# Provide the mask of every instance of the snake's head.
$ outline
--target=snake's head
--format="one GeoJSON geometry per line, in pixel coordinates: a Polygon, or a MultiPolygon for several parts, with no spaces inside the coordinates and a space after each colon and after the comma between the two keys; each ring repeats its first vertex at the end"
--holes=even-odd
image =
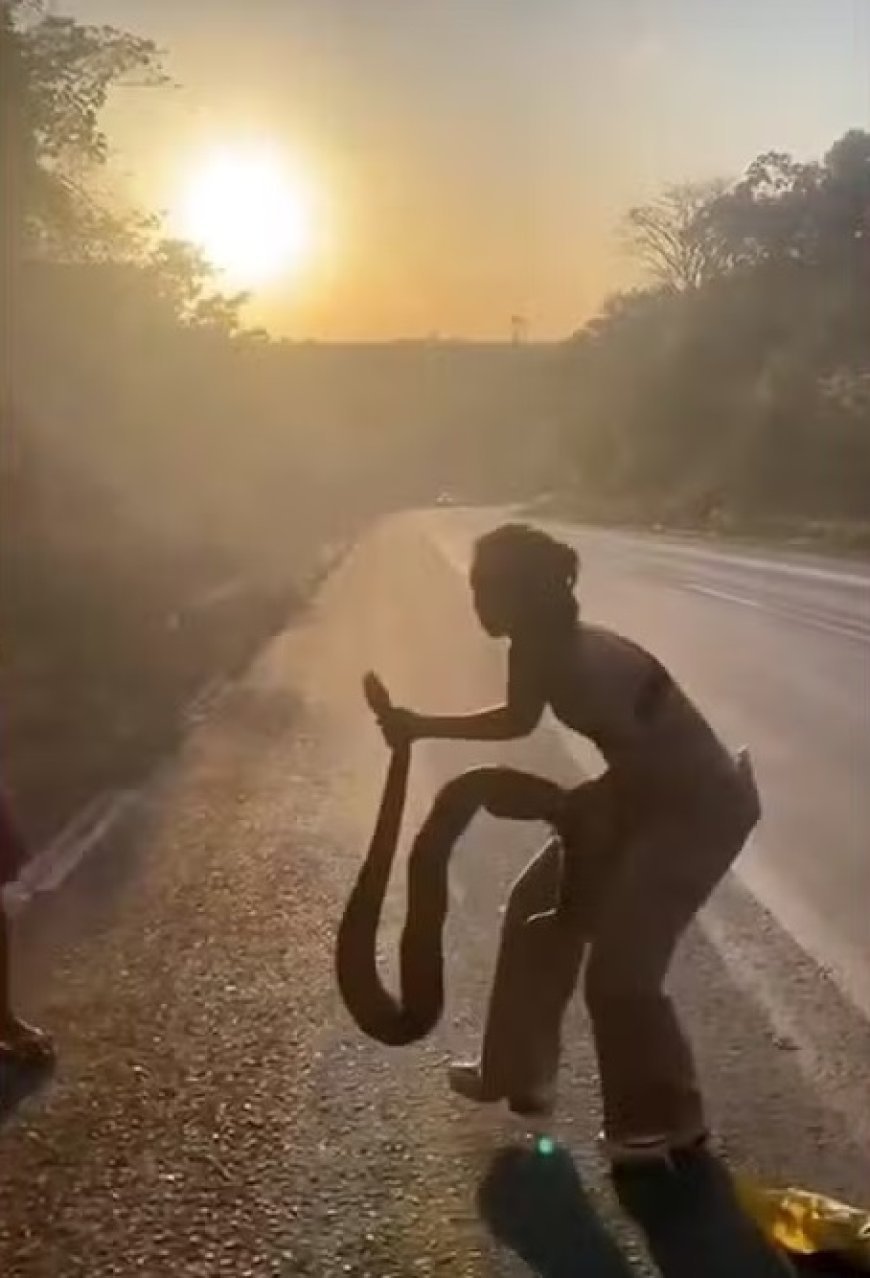
{"type": "Polygon", "coordinates": [[[363,680],[363,689],[366,700],[373,713],[378,717],[386,714],[392,709],[392,702],[385,686],[376,674],[370,671],[365,676],[363,680]]]}

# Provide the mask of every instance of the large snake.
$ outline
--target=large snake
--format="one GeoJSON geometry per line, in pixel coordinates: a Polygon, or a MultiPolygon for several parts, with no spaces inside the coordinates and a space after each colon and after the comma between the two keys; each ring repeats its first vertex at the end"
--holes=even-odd
{"type": "MultiPolygon", "coordinates": [[[[400,1001],[384,987],[377,969],[376,948],[377,933],[395,854],[405,802],[410,764],[410,744],[402,743],[393,748],[376,823],[367,855],[351,892],[338,931],[336,954],[337,979],[341,995],[353,1019],[365,1034],[387,1045],[407,1045],[424,1037],[438,1023],[444,1003],[442,934],[447,905],[447,864],[453,840],[442,831],[436,839],[426,837],[426,824],[417,838],[409,865],[408,909],[400,947],[400,1001]]],[[[363,682],[366,698],[375,715],[388,714],[391,704],[388,692],[372,673],[363,682]]]]}
{"type": "MultiPolygon", "coordinates": [[[[483,809],[495,816],[539,821],[562,800],[564,792],[554,782],[504,766],[475,768],[461,774],[441,787],[413,843],[409,859],[407,914],[400,945],[400,996],[398,1000],[385,988],[378,973],[376,951],[377,934],[394,859],[404,809],[410,765],[410,743],[394,743],[376,823],[364,863],[353,886],[337,932],[336,967],[339,990],[354,1021],[365,1034],[387,1045],[406,1045],[424,1038],[437,1024],[444,1006],[443,931],[448,902],[448,868],[450,855],[475,813],[483,809]]],[[[393,704],[378,677],[368,674],[363,685],[370,708],[381,721],[388,717],[393,704]]]]}

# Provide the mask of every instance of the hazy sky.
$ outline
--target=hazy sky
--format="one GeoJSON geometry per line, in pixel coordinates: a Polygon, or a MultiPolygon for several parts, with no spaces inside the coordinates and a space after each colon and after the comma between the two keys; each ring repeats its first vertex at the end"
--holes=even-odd
{"type": "Polygon", "coordinates": [[[68,0],[53,7],[88,21],[107,22],[153,37],[167,50],[167,68],[182,87],[168,91],[122,90],[108,117],[118,162],[142,200],[169,212],[177,208],[179,187],[205,148],[230,139],[266,136],[284,146],[319,192],[325,246],[309,269],[261,298],[260,311],[274,327],[297,336],[352,338],[427,334],[505,337],[512,313],[527,315],[533,337],[562,336],[592,314],[608,290],[631,278],[613,233],[622,210],[673,180],[736,175],[756,153],[775,148],[814,158],[850,126],[870,127],[870,0],[68,0]]]}

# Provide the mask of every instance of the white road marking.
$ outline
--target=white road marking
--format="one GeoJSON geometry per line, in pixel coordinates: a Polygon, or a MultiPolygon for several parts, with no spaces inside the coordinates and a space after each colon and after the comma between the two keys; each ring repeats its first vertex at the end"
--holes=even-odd
{"type": "Polygon", "coordinates": [[[689,583],[679,583],[685,588],[693,592],[760,610],[769,611],[758,601],[748,597],[712,588],[689,583]]]}
{"type": "Polygon", "coordinates": [[[823,631],[870,645],[870,625],[864,629],[859,623],[853,626],[839,622],[835,622],[821,616],[785,606],[779,606],[734,593],[687,582],[678,582],[679,586],[689,591],[782,617],[823,631]]]}
{"type": "MultiPolygon", "coordinates": [[[[34,896],[59,890],[86,859],[104,849],[109,838],[133,809],[149,802],[171,763],[165,760],[140,787],[101,792],[81,808],[48,844],[28,859],[17,879],[2,888],[2,896],[10,915],[22,913],[34,896]]],[[[204,719],[214,707],[221,693],[230,685],[226,679],[215,677],[190,702],[181,717],[193,726],[204,719]]]]}
{"type": "Polygon", "coordinates": [[[641,534],[636,535],[576,525],[560,524],[560,528],[573,537],[586,537],[629,547],[642,552],[679,557],[738,567],[761,573],[767,572],[855,588],[868,592],[868,606],[870,606],[870,571],[863,573],[837,568],[828,568],[813,564],[799,564],[768,557],[761,557],[749,554],[744,555],[680,543],[641,534]]]}
{"type": "Polygon", "coordinates": [[[143,790],[121,790],[101,794],[80,810],[50,843],[27,861],[18,878],[4,888],[4,897],[9,912],[14,915],[23,911],[34,896],[59,890],[87,858],[101,849],[110,835],[115,831],[134,806],[143,800],[143,790]]]}

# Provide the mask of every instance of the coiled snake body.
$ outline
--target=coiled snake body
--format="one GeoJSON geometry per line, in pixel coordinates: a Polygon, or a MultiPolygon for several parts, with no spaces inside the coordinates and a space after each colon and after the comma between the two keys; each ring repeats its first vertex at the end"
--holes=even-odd
{"type": "MultiPolygon", "coordinates": [[[[400,946],[400,997],[398,1001],[384,986],[377,970],[376,947],[377,933],[395,854],[404,809],[410,765],[410,744],[401,744],[393,749],[376,823],[365,861],[351,892],[339,926],[336,950],[336,971],[341,996],[356,1024],[365,1034],[386,1045],[399,1046],[419,1041],[435,1027],[444,1006],[442,935],[447,906],[447,873],[449,854],[454,840],[445,827],[445,812],[436,804],[416,839],[409,864],[407,913],[400,946]]],[[[363,686],[370,708],[379,715],[390,709],[389,695],[375,675],[368,675],[363,686]]]]}
{"type": "MultiPolygon", "coordinates": [[[[448,781],[435,797],[428,814],[414,840],[409,859],[407,914],[400,945],[400,996],[398,1000],[384,987],[377,969],[376,948],[377,933],[396,850],[406,796],[410,762],[410,743],[398,742],[393,748],[376,824],[366,858],[354,884],[338,929],[336,956],[337,979],[342,998],[360,1030],[385,1045],[405,1045],[418,1041],[435,1028],[444,1006],[443,957],[443,931],[448,902],[448,868],[451,852],[476,813],[483,810],[497,817],[515,820],[550,820],[568,793],[552,781],[502,765],[473,768],[448,781]]],[[[392,709],[388,693],[375,675],[367,675],[363,688],[371,710],[383,721],[392,709]]],[[[590,783],[584,788],[590,795],[598,793],[598,783],[590,783]]]]}

